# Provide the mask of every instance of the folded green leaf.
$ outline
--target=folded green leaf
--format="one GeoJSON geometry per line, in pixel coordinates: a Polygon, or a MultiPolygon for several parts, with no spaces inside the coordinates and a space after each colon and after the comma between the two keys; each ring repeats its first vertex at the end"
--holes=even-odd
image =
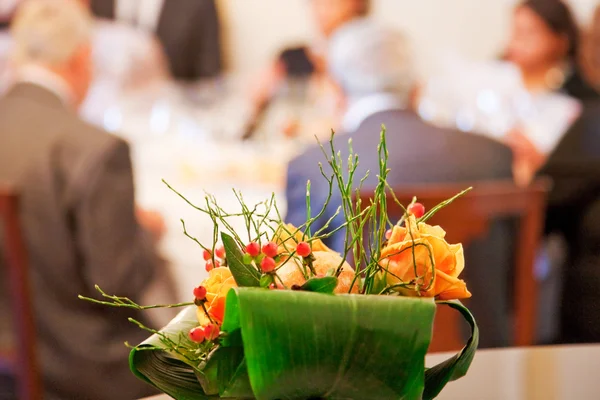
{"type": "MultiPolygon", "coordinates": [[[[197,377],[197,372],[189,361],[178,355],[158,348],[166,349],[161,339],[156,333],[131,351],[129,359],[131,371],[138,377],[156,387],[163,392],[178,400],[195,400],[214,399],[220,397],[206,395],[197,377]]],[[[160,332],[175,341],[182,341],[182,332],[187,332],[192,328],[198,325],[195,305],[185,309],[160,332]]]]}
{"type": "Polygon", "coordinates": [[[267,291],[249,288],[239,288],[230,291],[227,300],[224,330],[231,326],[235,331],[239,325],[243,341],[246,366],[254,394],[257,399],[313,398],[382,399],[400,398],[409,400],[421,398],[424,379],[424,357],[429,344],[435,307],[432,300],[384,296],[338,295],[334,296],[298,291],[267,291]],[[230,306],[237,311],[229,313],[230,306]]]}
{"type": "MultiPolygon", "coordinates": [[[[458,310],[472,326],[473,334],[467,345],[460,353],[441,364],[425,371],[424,359],[429,343],[435,306],[433,300],[391,296],[329,295],[299,291],[271,291],[255,288],[237,288],[229,292],[222,331],[226,332],[220,347],[212,356],[204,371],[197,371],[189,360],[166,351],[158,335],[154,335],[131,352],[130,363],[135,374],[174,398],[182,400],[198,400],[222,398],[293,399],[323,398],[338,399],[434,399],[448,382],[464,375],[472,360],[478,341],[478,330],[472,315],[459,301],[441,302],[458,310]]],[[[173,339],[186,340],[182,333],[197,325],[196,307],[189,307],[160,332],[173,339]]]]}
{"type": "Polygon", "coordinates": [[[425,374],[425,390],[423,395],[423,399],[427,400],[435,398],[441,391],[449,381],[453,381],[462,377],[466,374],[473,360],[479,341],[479,333],[477,325],[473,316],[467,308],[457,299],[452,301],[441,301],[437,304],[444,304],[460,312],[469,324],[472,330],[472,334],[465,347],[458,354],[442,363],[435,366],[427,370],[425,374]]]}
{"type": "Polygon", "coordinates": [[[338,282],[338,278],[333,276],[327,276],[329,277],[316,278],[312,278],[307,280],[300,288],[300,290],[321,293],[332,294],[337,286],[338,282]]]}
{"type": "Polygon", "coordinates": [[[223,232],[222,231],[221,236],[226,255],[227,263],[238,286],[243,287],[256,287],[260,286],[260,281],[261,277],[259,272],[253,265],[244,263],[243,259],[243,255],[234,239],[229,235],[223,232]]]}

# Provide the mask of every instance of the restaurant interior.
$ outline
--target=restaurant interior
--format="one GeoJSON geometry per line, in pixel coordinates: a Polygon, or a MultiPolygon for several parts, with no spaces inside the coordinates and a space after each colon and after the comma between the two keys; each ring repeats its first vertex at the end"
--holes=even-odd
{"type": "MultiPolygon", "coordinates": [[[[213,203],[233,214],[240,206],[240,192],[246,205],[275,201],[270,220],[300,226],[322,209],[311,230],[323,233],[325,247],[342,255],[347,248],[341,196],[327,191],[328,163],[320,147],[334,144],[344,164],[348,159],[348,142],[359,159],[357,175],[368,175],[361,184],[355,177],[348,194],[367,203],[379,181],[381,131],[385,132],[389,188],[388,213],[394,225],[407,211],[393,206],[395,199],[406,205],[417,201],[426,210],[468,188],[473,188],[430,219],[443,228],[448,242],[464,246],[464,279],[470,297],[461,301],[472,311],[479,329],[479,348],[465,378],[449,383],[438,399],[591,400],[600,398],[600,147],[600,2],[596,0],[31,0],[0,0],[0,400],[75,399],[106,400],[166,399],[159,391],[129,372],[127,343],[137,345],[149,335],[127,320],[129,310],[105,308],[77,299],[78,295],[97,298],[96,284],[109,294],[127,297],[139,304],[187,303],[218,262],[203,246],[219,246],[213,214],[201,211],[213,203]]],[[[469,328],[451,308],[438,307],[425,365],[433,365],[460,351],[469,339],[469,328]]],[[[159,330],[178,314],[175,308],[156,308],[143,312],[145,324],[159,330]]],[[[245,231],[248,223],[240,213],[227,229],[245,231]]]]}

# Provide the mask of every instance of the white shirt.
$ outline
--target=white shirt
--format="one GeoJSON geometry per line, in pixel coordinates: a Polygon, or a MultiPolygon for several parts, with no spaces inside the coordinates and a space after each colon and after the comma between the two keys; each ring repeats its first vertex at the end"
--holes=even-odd
{"type": "Polygon", "coordinates": [[[124,21],[148,31],[155,32],[158,26],[159,21],[164,2],[164,0],[117,0],[115,12],[117,20],[124,21]]]}
{"type": "Polygon", "coordinates": [[[457,58],[450,58],[441,75],[432,78],[423,88],[419,106],[419,113],[424,120],[443,126],[484,135],[500,140],[504,140],[505,135],[513,129],[521,131],[536,147],[541,153],[550,154],[580,113],[581,105],[579,101],[567,95],[550,91],[531,94],[524,85],[520,70],[512,64],[505,62],[473,62],[457,58]]]}
{"type": "Polygon", "coordinates": [[[36,65],[31,64],[19,68],[15,75],[15,83],[30,83],[42,87],[56,95],[65,105],[70,107],[75,105],[75,96],[72,90],[66,81],[59,76],[44,68],[36,65]]]}
{"type": "Polygon", "coordinates": [[[354,101],[351,101],[342,119],[342,130],[345,132],[353,132],[358,129],[361,124],[370,116],[380,112],[405,108],[405,103],[396,96],[388,93],[381,93],[366,96],[354,101]]]}

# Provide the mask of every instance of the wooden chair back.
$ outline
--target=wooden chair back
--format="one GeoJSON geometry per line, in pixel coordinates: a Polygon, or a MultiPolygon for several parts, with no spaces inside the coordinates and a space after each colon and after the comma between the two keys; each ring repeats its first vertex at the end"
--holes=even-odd
{"type": "MultiPolygon", "coordinates": [[[[535,338],[538,286],[533,269],[543,228],[547,195],[551,185],[547,179],[539,179],[527,187],[518,187],[511,181],[494,181],[469,184],[433,184],[397,187],[393,189],[398,200],[405,206],[411,202],[414,195],[428,210],[436,205],[454,196],[471,185],[474,189],[434,215],[428,223],[442,226],[447,232],[448,243],[462,243],[465,247],[472,241],[485,235],[491,222],[505,217],[516,217],[518,221],[515,261],[514,300],[515,325],[513,345],[520,346],[534,345],[535,338]]],[[[460,316],[455,312],[445,307],[438,307],[434,329],[434,337],[429,351],[451,351],[459,349],[464,345],[460,332],[460,316]]],[[[399,216],[403,215],[403,210],[394,200],[390,194],[387,199],[388,215],[399,216]]],[[[372,193],[366,193],[360,197],[364,205],[369,203],[372,193]]]]}
{"type": "Polygon", "coordinates": [[[36,339],[36,332],[29,283],[27,258],[25,245],[19,224],[19,198],[16,191],[8,187],[0,185],[0,228],[3,232],[4,243],[0,243],[5,257],[5,271],[0,271],[8,275],[9,296],[16,348],[4,355],[0,351],[0,360],[11,365],[11,369],[16,379],[18,400],[37,400],[42,398],[42,387],[39,372],[35,347],[36,339]]]}

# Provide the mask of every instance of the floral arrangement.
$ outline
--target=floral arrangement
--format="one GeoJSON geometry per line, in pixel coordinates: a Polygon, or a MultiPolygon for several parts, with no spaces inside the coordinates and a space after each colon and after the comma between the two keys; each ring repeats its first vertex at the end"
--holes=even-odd
{"type": "Polygon", "coordinates": [[[457,299],[471,297],[465,283],[458,278],[464,267],[463,245],[446,243],[444,229],[426,223],[435,213],[466,191],[428,211],[414,199],[397,222],[391,222],[386,212],[388,198],[397,201],[386,179],[388,173],[385,135],[382,131],[379,148],[380,162],[377,185],[369,204],[362,204],[353,180],[359,160],[349,145],[350,156],[345,163],[330,140],[328,151],[322,146],[329,168],[319,167],[329,186],[328,203],[336,189],[340,191],[342,203],[338,211],[346,217],[344,225],[330,229],[326,226],[313,232],[313,225],[323,214],[326,206],[314,213],[310,206],[310,182],[307,183],[307,223],[297,227],[284,223],[273,197],[252,207],[245,204],[241,193],[234,191],[241,209],[232,213],[221,208],[214,197],[207,195],[203,206],[197,206],[168,186],[193,207],[209,216],[213,222],[213,242],[205,245],[188,233],[182,220],[184,234],[201,245],[208,276],[193,292],[194,302],[160,306],[141,306],[127,298],[110,295],[97,288],[104,299],[79,298],[111,306],[144,309],[160,307],[184,307],[179,316],[159,332],[131,320],[152,334],[146,341],[131,349],[130,364],[134,374],[176,399],[185,400],[229,398],[234,399],[431,399],[436,397],[447,383],[466,375],[478,343],[478,330],[472,315],[457,299]],[[472,327],[472,336],[461,352],[439,365],[426,369],[423,361],[430,342],[436,306],[442,304],[458,310],[472,327]],[[346,230],[344,254],[340,254],[328,248],[323,241],[335,231],[346,230]],[[245,230],[241,233],[233,228],[232,219],[244,219],[245,230]]]}

